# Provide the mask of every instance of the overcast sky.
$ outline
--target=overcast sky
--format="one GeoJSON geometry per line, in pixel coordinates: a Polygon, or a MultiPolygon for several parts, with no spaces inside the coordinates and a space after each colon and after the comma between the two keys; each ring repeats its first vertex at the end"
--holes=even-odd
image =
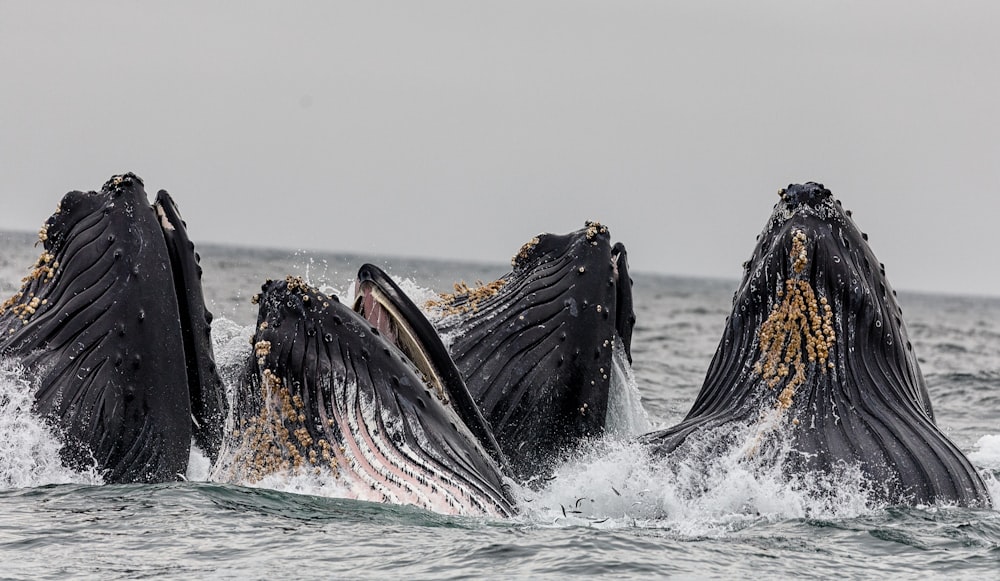
{"type": "Polygon", "coordinates": [[[36,230],[69,189],[96,189],[113,174],[131,170],[143,177],[150,194],[163,187],[173,193],[196,241],[504,262],[529,238],[541,231],[566,232],[598,218],[628,247],[633,270],[738,278],[782,185],[811,180],[824,182],[854,212],[895,288],[1000,295],[997,249],[1000,191],[1000,2],[974,1],[557,1],[163,2],[0,2],[0,229],[36,230]]]}

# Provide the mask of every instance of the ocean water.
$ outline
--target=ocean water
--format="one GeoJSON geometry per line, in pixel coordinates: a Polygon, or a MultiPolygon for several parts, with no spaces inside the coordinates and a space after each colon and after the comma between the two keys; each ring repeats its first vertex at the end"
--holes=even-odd
{"type": "MultiPolygon", "coordinates": [[[[632,369],[620,361],[609,436],[567,457],[552,480],[539,490],[519,490],[522,514],[509,520],[442,516],[407,507],[382,505],[335,498],[336,488],[312,479],[271,480],[256,489],[207,482],[208,462],[195,454],[186,482],[155,485],[102,486],[99,475],[67,471],[58,462],[58,440],[31,414],[31,381],[13,361],[0,361],[0,575],[1,579],[386,578],[701,578],[1000,578],[1000,511],[931,506],[904,509],[866,505],[856,475],[847,473],[826,479],[794,481],[736,458],[706,459],[696,465],[666,465],[651,461],[631,440],[632,434],[679,422],[693,400],[720,337],[737,282],[633,274],[636,312],[632,369]]],[[[900,293],[900,300],[941,426],[983,472],[998,507],[1000,497],[1000,299],[900,293]]],[[[454,281],[492,280],[506,271],[506,263],[475,264],[201,246],[206,297],[217,319],[213,327],[217,358],[226,380],[236,377],[247,354],[256,311],[249,301],[265,279],[297,274],[330,292],[350,291],[357,268],[366,260],[383,267],[416,295],[449,290],[454,281]]],[[[0,238],[0,294],[10,296],[39,253],[30,234],[1,233],[0,238]]]]}

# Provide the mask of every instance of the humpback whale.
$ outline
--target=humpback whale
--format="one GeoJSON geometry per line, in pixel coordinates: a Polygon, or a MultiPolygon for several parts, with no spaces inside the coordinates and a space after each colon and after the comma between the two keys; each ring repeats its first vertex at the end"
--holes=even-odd
{"type": "Polygon", "coordinates": [[[420,323],[406,320],[420,312],[395,310],[369,281],[379,273],[359,276],[359,313],[297,278],[266,282],[258,296],[259,316],[245,378],[236,389],[232,427],[212,479],[253,483],[274,474],[315,474],[332,478],[345,489],[345,496],[370,501],[413,505],[440,513],[503,516],[515,514],[515,504],[504,482],[501,469],[452,405],[464,385],[442,372],[435,354],[444,350],[437,335],[419,330],[420,323]]]}
{"type": "Polygon", "coordinates": [[[426,304],[436,319],[435,328],[450,340],[449,350],[472,395],[489,424],[517,479],[528,480],[545,474],[562,453],[584,438],[602,435],[605,427],[614,349],[621,349],[631,362],[631,335],[635,320],[626,250],[622,243],[612,245],[607,227],[590,221],[581,229],[565,235],[541,234],[526,243],[512,259],[512,271],[493,282],[473,287],[458,283],[454,291],[426,304]]]}
{"type": "Polygon", "coordinates": [[[18,359],[36,381],[34,408],[61,435],[63,463],[76,469],[98,468],[107,483],[174,481],[186,471],[192,440],[212,457],[221,443],[223,419],[227,412],[224,388],[215,368],[210,335],[211,314],[207,311],[201,289],[199,261],[174,201],[162,190],[151,206],[138,176],[128,173],[112,177],[99,192],[69,192],[38,235],[45,249],[24,281],[22,289],[0,306],[0,355],[18,359]]]}
{"type": "Polygon", "coordinates": [[[873,500],[893,504],[949,503],[985,507],[991,502],[981,477],[958,448],[936,426],[930,398],[902,318],[902,313],[883,269],[852,217],[822,184],[809,182],[779,190],[780,197],[748,261],[719,345],[693,407],[680,424],[641,438],[656,456],[684,454],[686,442],[698,438],[714,438],[711,449],[742,445],[748,455],[764,455],[788,446],[782,467],[791,473],[833,474],[844,468],[860,469],[873,500]],[[749,433],[749,442],[734,441],[749,433]]]}

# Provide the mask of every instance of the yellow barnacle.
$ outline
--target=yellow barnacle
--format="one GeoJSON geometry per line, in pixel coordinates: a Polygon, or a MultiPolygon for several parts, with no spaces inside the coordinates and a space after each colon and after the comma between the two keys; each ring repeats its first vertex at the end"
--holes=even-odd
{"type": "Polygon", "coordinates": [[[800,230],[793,231],[793,243],[791,253],[791,257],[794,261],[793,266],[794,273],[803,273],[808,261],[808,256],[805,244],[807,240],[805,233],[800,230]]]}
{"type": "MultiPolygon", "coordinates": [[[[759,375],[771,389],[783,386],[777,398],[776,409],[783,411],[792,405],[796,389],[807,381],[809,369],[818,368],[822,374],[834,366],[828,359],[835,343],[832,310],[826,297],[818,297],[807,280],[787,279],[784,285],[784,293],[780,287],[776,295],[780,302],[774,305],[768,317],[757,332],[760,355],[753,367],[754,373],[759,375]]],[[[806,235],[797,229],[793,234],[793,245],[789,256],[793,261],[793,276],[804,272],[808,259],[805,245],[806,235]]]]}
{"type": "Polygon", "coordinates": [[[516,266],[519,261],[527,259],[531,251],[539,242],[540,238],[536,236],[523,245],[517,254],[512,258],[511,263],[512,266],[516,266]]]}
{"type": "Polygon", "coordinates": [[[469,287],[463,280],[454,285],[454,294],[440,294],[441,300],[430,300],[425,303],[426,308],[437,308],[442,310],[445,316],[463,314],[477,311],[479,302],[497,294],[507,282],[503,278],[490,283],[477,282],[475,287],[469,287]]]}
{"type": "Polygon", "coordinates": [[[587,241],[592,240],[599,234],[604,234],[608,232],[608,228],[597,221],[586,221],[585,226],[587,230],[586,235],[587,241]]]}

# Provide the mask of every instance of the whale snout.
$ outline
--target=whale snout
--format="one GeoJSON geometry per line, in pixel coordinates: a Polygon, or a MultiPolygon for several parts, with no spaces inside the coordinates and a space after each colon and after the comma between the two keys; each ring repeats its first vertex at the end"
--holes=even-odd
{"type": "Polygon", "coordinates": [[[832,198],[832,194],[830,190],[825,188],[823,184],[814,182],[808,182],[804,184],[791,184],[787,187],[779,190],[779,195],[784,203],[791,209],[805,205],[816,207],[826,202],[832,198]]]}

